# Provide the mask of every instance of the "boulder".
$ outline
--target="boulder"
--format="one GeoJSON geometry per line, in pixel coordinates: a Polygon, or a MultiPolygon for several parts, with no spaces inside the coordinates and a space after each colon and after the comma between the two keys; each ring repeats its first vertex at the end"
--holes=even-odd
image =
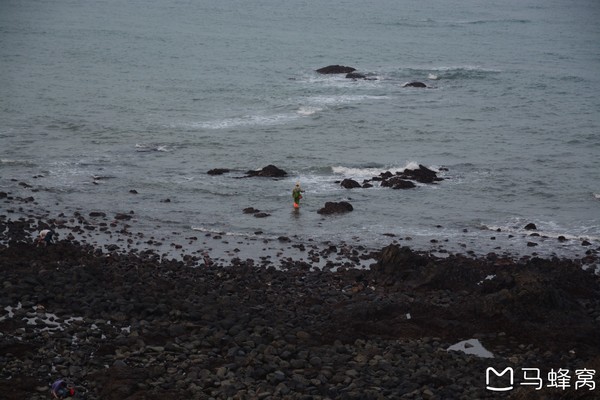
{"type": "Polygon", "coordinates": [[[398,174],[406,179],[414,180],[421,183],[432,183],[435,181],[440,181],[444,179],[438,178],[436,172],[435,172],[420,164],[418,169],[411,170],[407,169],[402,172],[403,173],[398,174]]]}
{"type": "Polygon", "coordinates": [[[353,211],[353,208],[351,204],[345,201],[340,202],[326,202],[324,207],[317,211],[320,214],[325,214],[325,215],[337,213],[343,213],[353,211]]]}
{"type": "Polygon", "coordinates": [[[269,165],[259,170],[251,170],[247,172],[247,177],[274,177],[278,178],[287,176],[287,172],[273,165],[269,165]]]}
{"type": "Polygon", "coordinates": [[[526,230],[537,230],[537,228],[535,224],[533,223],[529,223],[523,228],[526,230]]]}
{"type": "Polygon", "coordinates": [[[330,65],[316,70],[316,73],[317,72],[321,74],[346,74],[351,73],[356,70],[355,68],[346,66],[336,65],[330,65]]]}
{"type": "Polygon", "coordinates": [[[343,187],[347,189],[360,188],[361,186],[358,182],[352,179],[345,179],[339,184],[343,187]]]}

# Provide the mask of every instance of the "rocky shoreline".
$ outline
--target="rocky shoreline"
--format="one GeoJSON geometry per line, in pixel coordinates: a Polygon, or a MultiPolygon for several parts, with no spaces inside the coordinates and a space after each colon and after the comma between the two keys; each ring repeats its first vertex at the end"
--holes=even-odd
{"type": "MultiPolygon", "coordinates": [[[[46,222],[23,218],[16,221],[0,216],[0,268],[3,285],[0,300],[1,373],[0,392],[8,399],[50,399],[49,384],[62,377],[77,387],[76,399],[466,399],[505,398],[520,399],[597,398],[599,390],[575,371],[600,371],[600,277],[577,260],[527,258],[515,260],[494,255],[478,259],[450,254],[443,259],[394,244],[373,253],[363,249],[325,247],[313,256],[338,255],[319,269],[309,262],[281,256],[277,269],[271,261],[234,258],[217,263],[165,259],[153,251],[119,252],[61,238],[49,247],[35,247],[31,233],[47,226],[46,222]],[[513,390],[502,392],[489,390],[488,368],[500,372],[510,367],[514,373],[513,390]],[[570,371],[569,387],[553,387],[548,374],[561,369],[570,371]],[[523,376],[523,368],[539,369],[541,391],[523,376]],[[494,357],[469,354],[480,342],[494,357]],[[363,261],[373,258],[370,268],[356,268],[363,261]],[[461,341],[464,351],[447,350],[461,341]]],[[[592,383],[600,383],[600,377],[594,374],[592,383]]]]}

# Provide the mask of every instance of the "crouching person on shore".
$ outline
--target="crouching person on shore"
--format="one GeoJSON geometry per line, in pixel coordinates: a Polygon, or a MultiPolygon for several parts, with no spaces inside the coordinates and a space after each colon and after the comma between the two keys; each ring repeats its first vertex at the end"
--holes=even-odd
{"type": "Polygon", "coordinates": [[[75,392],[73,386],[66,384],[68,383],[61,379],[56,381],[52,384],[51,391],[54,399],[65,399],[74,396],[75,392]]]}
{"type": "Polygon", "coordinates": [[[52,239],[55,233],[51,230],[49,229],[45,229],[41,231],[40,232],[35,242],[37,247],[38,246],[42,244],[45,246],[52,244],[52,239]]]}

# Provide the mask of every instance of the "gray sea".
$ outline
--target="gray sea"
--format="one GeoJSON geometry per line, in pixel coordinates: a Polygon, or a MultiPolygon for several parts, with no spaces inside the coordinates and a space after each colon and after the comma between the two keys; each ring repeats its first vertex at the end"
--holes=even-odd
{"type": "Polygon", "coordinates": [[[286,235],[298,241],[359,242],[379,249],[394,240],[422,249],[579,257],[600,244],[600,4],[597,0],[415,1],[397,0],[366,1],[116,0],[1,0],[0,5],[0,191],[36,198],[29,207],[51,217],[101,211],[110,215],[133,210],[143,230],[188,236],[216,232],[233,237],[267,239],[286,235]],[[444,181],[403,191],[380,187],[348,190],[335,183],[347,177],[361,182],[385,171],[397,171],[422,165],[437,170],[444,181]],[[352,66],[370,79],[352,80],[340,75],[319,75],[314,70],[332,64],[352,66]],[[325,202],[345,200],[355,207],[352,213],[325,217],[316,212],[325,202]],[[273,163],[289,175],[280,180],[239,177],[273,163]],[[297,180],[305,190],[301,211],[293,213],[291,191],[297,180]],[[271,215],[259,219],[241,210],[251,206],[271,215]],[[212,168],[230,168],[232,173],[216,176],[206,174],[212,168]],[[402,87],[409,81],[425,82],[428,89],[402,87]],[[524,225],[534,223],[540,236],[531,237],[524,225]]]}

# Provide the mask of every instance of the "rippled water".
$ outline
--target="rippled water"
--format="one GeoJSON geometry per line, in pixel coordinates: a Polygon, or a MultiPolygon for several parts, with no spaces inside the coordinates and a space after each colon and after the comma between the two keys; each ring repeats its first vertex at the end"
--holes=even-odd
{"type": "Polygon", "coordinates": [[[33,184],[39,207],[53,214],[99,210],[110,213],[134,210],[149,230],[226,232],[233,235],[276,237],[295,234],[302,239],[360,241],[377,247],[388,244],[392,233],[418,247],[443,246],[452,250],[498,251],[497,247],[515,254],[583,255],[582,238],[600,244],[600,122],[599,71],[600,7],[593,1],[564,2],[533,0],[496,4],[467,1],[424,4],[400,1],[368,3],[354,1],[285,3],[268,0],[259,2],[147,1],[4,1],[0,5],[0,190],[26,194],[19,180],[33,184]],[[387,170],[395,171],[421,164],[439,170],[444,182],[403,191],[380,188],[345,190],[335,182],[347,177],[362,181],[387,170]],[[371,79],[353,81],[341,76],[318,75],[315,69],[331,64],[350,65],[371,79]],[[273,164],[289,172],[285,179],[239,179],[246,171],[273,164]],[[327,201],[348,200],[355,207],[351,214],[324,218],[315,212],[327,201]],[[291,189],[298,180],[306,191],[301,213],[291,213],[291,189]],[[534,222],[547,238],[525,238],[527,222],[534,222]],[[272,214],[260,220],[242,212],[246,206],[272,214]],[[427,83],[428,89],[406,88],[402,85],[415,79],[427,83]],[[232,168],[232,173],[219,176],[206,175],[211,168],[232,168]],[[556,239],[560,234],[571,240],[561,244],[556,239]],[[536,241],[539,247],[526,247],[527,241],[536,241]]]}

